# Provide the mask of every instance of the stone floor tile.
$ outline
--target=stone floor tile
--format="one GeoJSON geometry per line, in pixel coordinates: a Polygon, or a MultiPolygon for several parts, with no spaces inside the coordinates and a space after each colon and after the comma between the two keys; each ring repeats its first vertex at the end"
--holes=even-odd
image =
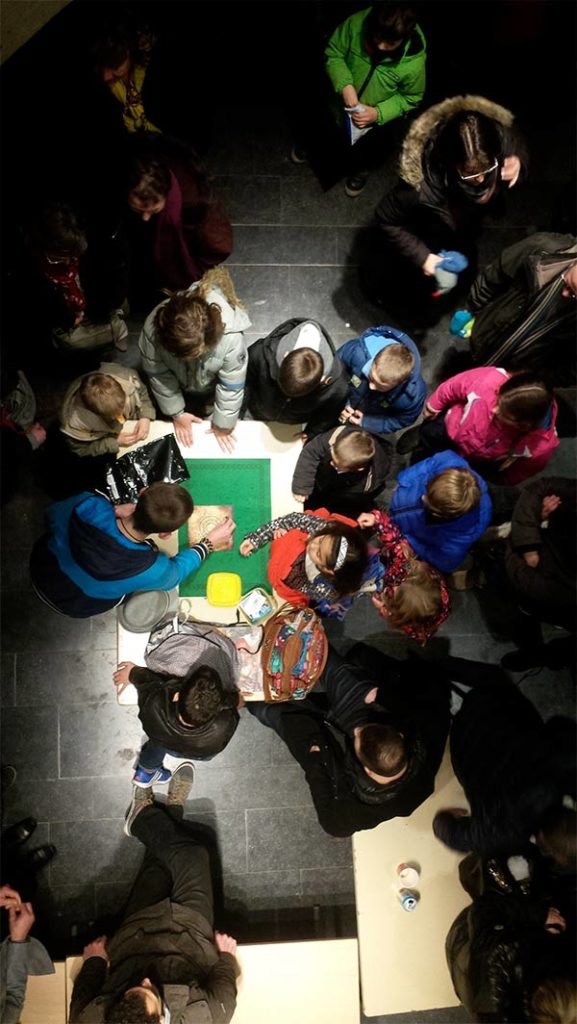
{"type": "Polygon", "coordinates": [[[29,651],[18,654],[16,678],[16,705],[62,704],[66,706],[91,702],[116,704],[116,691],[112,681],[112,673],[116,669],[117,659],[114,652],[104,651],[54,651],[48,653],[29,651]]]}
{"type": "Polygon", "coordinates": [[[29,780],[18,777],[13,787],[6,793],[4,809],[6,823],[14,822],[29,815],[33,816],[39,821],[49,822],[66,821],[80,821],[94,817],[93,802],[92,780],[80,779],[49,779],[38,781],[31,787],[29,780]]]}
{"type": "Polygon", "coordinates": [[[107,703],[99,706],[94,704],[68,706],[59,708],[60,734],[60,774],[61,778],[90,777],[113,774],[123,776],[130,772],[140,747],[143,735],[136,708],[129,708],[107,703]]]}
{"type": "Polygon", "coordinates": [[[92,884],[115,882],[129,883],[133,880],[143,855],[143,846],[136,839],[123,835],[123,819],[108,819],[99,821],[73,822],[60,822],[51,825],[51,839],[58,848],[58,855],[51,866],[52,886],[67,885],[81,885],[88,881],[92,884]]]}
{"type": "Polygon", "coordinates": [[[12,707],[4,709],[2,716],[2,761],[17,768],[19,781],[54,779],[58,778],[58,717],[56,708],[44,707],[12,707]]]}
{"type": "Polygon", "coordinates": [[[342,867],[352,864],[352,851],[350,839],[334,838],[324,833],[320,827],[314,808],[287,808],[247,809],[248,859],[249,864],[259,864],[263,868],[269,864],[277,870],[300,867],[306,863],[311,867],[342,867]]]}
{"type": "Polygon", "coordinates": [[[225,209],[233,225],[234,248],[226,266],[237,264],[238,225],[278,224],[280,220],[280,182],[277,176],[244,176],[238,175],[215,175],[214,184],[215,190],[221,198],[225,209]]]}

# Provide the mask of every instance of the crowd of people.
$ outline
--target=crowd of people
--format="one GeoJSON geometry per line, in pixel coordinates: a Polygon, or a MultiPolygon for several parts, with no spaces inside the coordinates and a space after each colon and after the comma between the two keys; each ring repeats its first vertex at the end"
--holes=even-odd
{"type": "MultiPolygon", "coordinates": [[[[13,494],[16,466],[51,448],[76,484],[47,510],[46,529],[31,551],[30,574],[36,595],[55,612],[87,619],[119,606],[135,592],[175,589],[216,552],[236,548],[246,558],[269,543],[268,580],[277,595],[296,608],[311,607],[321,619],[343,617],[367,593],[387,630],[425,646],[445,621],[450,634],[451,588],[463,566],[486,561],[519,612],[518,647],[497,666],[448,658],[400,661],[360,644],[342,658],[332,647],[318,685],[302,702],[243,701],[236,643],[209,627],[190,627],[147,654],[145,667],[123,661],[113,676],[118,690],[133,683],[146,739],[136,764],[124,831],[144,844],[147,853],[117,932],[88,943],[72,996],[71,1023],[179,1020],[229,1021],[234,1013],[237,969],[235,939],[216,930],[207,849],[182,820],[196,763],[219,756],[247,712],[277,732],[305,773],[321,828],[344,837],[413,811],[431,794],[446,745],[471,809],[441,811],[432,823],[436,839],[465,854],[459,877],[472,901],[447,936],[447,958],[456,993],[477,1020],[575,1023],[576,744],[574,722],[560,717],[545,722],[506,673],[538,665],[572,666],[576,609],[576,481],[543,473],[558,445],[556,387],[574,380],[577,279],[577,238],[552,231],[531,235],[479,268],[477,244],[486,217],[531,171],[515,115],[484,95],[450,96],[423,110],[428,42],[410,3],[385,0],[347,18],[326,41],[326,94],[292,149],[292,161],[315,163],[315,150],[332,138],[347,196],[354,201],[391,146],[399,145],[399,179],[376,206],[369,266],[362,270],[368,293],[396,322],[377,324],[338,347],[317,319],[297,314],[248,347],[249,314],[224,263],[234,250],[233,230],[200,158],[188,141],[165,132],[147,105],[147,68],[155,41],[146,33],[109,25],[90,51],[94,78],[116,105],[125,133],[106,212],[88,196],[44,195],[19,226],[4,272],[7,330],[28,310],[30,350],[6,345],[1,395],[2,500],[13,494]],[[239,539],[231,517],[171,558],[159,551],[151,536],[168,537],[187,522],[195,506],[188,490],[174,483],[152,483],[131,503],[116,505],[102,492],[106,469],[122,450],[146,441],[155,418],[172,423],[177,443],[188,451],[204,421],[225,457],[235,457],[237,421],[243,418],[299,425],[303,444],[291,483],[297,510],[253,527],[239,539]],[[453,333],[469,341],[470,368],[429,387],[421,375],[420,328],[451,311],[453,333]],[[45,366],[61,366],[67,383],[56,432],[37,421],[35,383],[45,366]],[[137,366],[126,365],[128,315],[141,318],[137,366]],[[562,627],[563,637],[545,644],[541,623],[562,627]],[[155,799],[153,786],[168,784],[166,804],[155,799]]],[[[9,917],[6,1021],[17,1020],[23,996],[21,951],[35,918],[9,870],[0,897],[9,917]]]]}

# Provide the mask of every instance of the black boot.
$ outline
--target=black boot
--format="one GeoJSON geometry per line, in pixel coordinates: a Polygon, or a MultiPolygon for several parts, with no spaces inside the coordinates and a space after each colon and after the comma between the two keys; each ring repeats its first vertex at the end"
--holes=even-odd
{"type": "Polygon", "coordinates": [[[28,817],[7,828],[0,839],[5,850],[10,850],[24,843],[33,833],[36,828],[37,824],[36,820],[32,817],[28,817]]]}

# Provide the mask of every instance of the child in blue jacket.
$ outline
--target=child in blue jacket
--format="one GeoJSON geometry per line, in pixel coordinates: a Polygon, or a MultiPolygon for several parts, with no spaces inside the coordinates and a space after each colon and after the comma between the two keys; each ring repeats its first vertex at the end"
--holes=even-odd
{"type": "Polygon", "coordinates": [[[420,462],[399,473],[397,487],[391,499],[389,514],[411,545],[417,556],[442,572],[452,573],[463,561],[472,545],[487,529],[492,517],[492,506],[485,481],[471,469],[467,461],[454,451],[446,450],[420,462]]]}
{"type": "Polygon", "coordinates": [[[413,423],[422,411],[426,395],[426,385],[420,374],[420,356],[416,346],[410,337],[403,332],[388,326],[378,326],[367,330],[358,338],[345,343],[338,351],[339,357],[350,375],[348,403],[341,415],[341,421],[354,426],[359,426],[374,434],[384,434],[401,429],[413,423]]]}

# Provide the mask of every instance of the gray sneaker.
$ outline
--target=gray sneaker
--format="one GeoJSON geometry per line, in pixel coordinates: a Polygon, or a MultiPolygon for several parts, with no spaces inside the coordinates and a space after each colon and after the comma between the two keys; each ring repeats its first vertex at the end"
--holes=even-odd
{"type": "Polygon", "coordinates": [[[125,815],[124,833],[128,836],[132,836],[131,829],[135,819],[143,808],[154,804],[154,796],[151,789],[144,789],[140,786],[134,785],[132,799],[125,815]]]}
{"type": "Polygon", "coordinates": [[[184,808],[194,781],[194,770],[193,763],[184,760],[179,766],[173,768],[172,778],[169,784],[167,802],[167,806],[180,806],[184,808]]]}

